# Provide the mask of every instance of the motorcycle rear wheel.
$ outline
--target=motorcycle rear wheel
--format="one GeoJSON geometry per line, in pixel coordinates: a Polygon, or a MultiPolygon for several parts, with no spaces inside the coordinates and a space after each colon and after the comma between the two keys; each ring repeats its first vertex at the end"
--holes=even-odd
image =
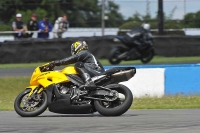
{"type": "Polygon", "coordinates": [[[31,90],[29,89],[27,90],[25,90],[19,94],[15,100],[14,104],[14,108],[17,114],[18,114],[23,117],[35,117],[39,115],[44,112],[47,108],[47,96],[46,92],[42,91],[41,94],[37,94],[41,99],[37,101],[38,100],[30,99],[29,101],[28,97],[28,93],[29,94],[31,90]],[[25,105],[25,107],[22,106],[25,105]]]}
{"type": "Polygon", "coordinates": [[[121,84],[111,84],[104,87],[108,88],[112,88],[110,89],[117,91],[117,92],[123,94],[125,96],[125,100],[124,98],[123,103],[119,102],[120,99],[118,99],[112,102],[110,102],[110,106],[105,106],[104,102],[99,100],[95,100],[94,103],[94,105],[96,109],[101,115],[106,116],[119,116],[125,113],[131,106],[133,101],[133,97],[132,93],[129,88],[128,88],[125,86],[121,84]]]}

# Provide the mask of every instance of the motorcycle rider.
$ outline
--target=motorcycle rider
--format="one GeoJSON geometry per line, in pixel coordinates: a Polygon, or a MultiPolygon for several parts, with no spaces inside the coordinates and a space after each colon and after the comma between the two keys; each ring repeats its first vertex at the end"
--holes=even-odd
{"type": "Polygon", "coordinates": [[[88,49],[88,46],[86,42],[84,41],[75,41],[71,46],[71,52],[72,56],[59,60],[53,61],[49,64],[51,68],[52,67],[53,68],[54,66],[67,65],[75,63],[75,67],[76,71],[80,74],[81,78],[85,81],[85,88],[89,90],[93,90],[97,87],[96,86],[93,81],[92,82],[91,76],[95,76],[100,74],[101,73],[105,71],[102,65],[94,56],[88,49]]]}
{"type": "Polygon", "coordinates": [[[150,29],[150,24],[146,23],[143,24],[139,27],[134,28],[129,32],[127,32],[125,36],[125,40],[129,42],[133,42],[131,43],[134,44],[139,48],[137,49],[142,49],[140,48],[144,45],[142,44],[148,44],[148,36],[150,29]]]}
{"type": "Polygon", "coordinates": [[[144,44],[148,44],[149,42],[148,41],[150,40],[148,40],[150,29],[150,24],[146,23],[145,23],[143,24],[142,25],[142,26],[144,30],[142,33],[142,35],[143,39],[142,39],[144,44]]]}

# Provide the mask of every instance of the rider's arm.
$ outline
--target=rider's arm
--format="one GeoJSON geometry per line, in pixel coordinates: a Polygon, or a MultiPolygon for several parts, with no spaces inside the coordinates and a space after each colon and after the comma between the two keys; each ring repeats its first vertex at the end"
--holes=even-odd
{"type": "Polygon", "coordinates": [[[54,61],[54,64],[57,66],[63,65],[67,65],[75,63],[78,61],[79,57],[78,55],[74,55],[63,59],[54,61]]]}

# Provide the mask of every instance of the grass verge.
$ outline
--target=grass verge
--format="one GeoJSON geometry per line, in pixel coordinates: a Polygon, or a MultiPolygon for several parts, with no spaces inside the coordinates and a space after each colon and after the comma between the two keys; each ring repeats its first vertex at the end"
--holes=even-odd
{"type": "Polygon", "coordinates": [[[18,94],[24,90],[29,84],[29,78],[31,77],[6,77],[4,78],[0,78],[0,110],[13,110],[14,108],[14,101],[18,94]]]}
{"type": "MultiPolygon", "coordinates": [[[[174,109],[193,108],[200,108],[200,97],[199,95],[193,96],[182,96],[176,95],[178,96],[165,96],[161,98],[152,98],[148,97],[140,98],[135,98],[132,105],[131,109],[174,109]]],[[[3,78],[0,78],[0,110],[14,110],[13,105],[14,105],[14,101],[18,94],[24,90],[29,84],[29,78],[31,77],[7,77],[3,78]]]]}
{"type": "Polygon", "coordinates": [[[140,98],[135,98],[131,107],[131,109],[179,109],[196,108],[200,108],[200,96],[198,95],[194,96],[196,95],[190,96],[177,95],[175,96],[165,96],[161,98],[152,98],[148,97],[140,98]]]}
{"type": "MultiPolygon", "coordinates": [[[[188,57],[167,57],[155,56],[151,62],[148,64],[166,64],[173,63],[171,64],[186,63],[199,63],[200,61],[200,56],[188,57]]],[[[11,68],[34,68],[38,66],[45,64],[43,63],[23,63],[19,64],[0,64],[0,69],[11,68]]],[[[141,61],[137,60],[138,61],[123,61],[119,64],[122,65],[129,65],[142,64],[141,61]]],[[[100,62],[104,65],[111,65],[107,59],[101,59],[100,62]]]]}

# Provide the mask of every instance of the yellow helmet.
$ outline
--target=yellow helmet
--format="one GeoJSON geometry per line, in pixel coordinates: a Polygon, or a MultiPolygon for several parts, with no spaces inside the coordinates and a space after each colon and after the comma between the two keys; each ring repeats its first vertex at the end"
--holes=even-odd
{"type": "Polygon", "coordinates": [[[85,41],[78,41],[74,42],[71,46],[71,54],[73,55],[79,53],[81,50],[88,49],[88,46],[85,41]]]}

